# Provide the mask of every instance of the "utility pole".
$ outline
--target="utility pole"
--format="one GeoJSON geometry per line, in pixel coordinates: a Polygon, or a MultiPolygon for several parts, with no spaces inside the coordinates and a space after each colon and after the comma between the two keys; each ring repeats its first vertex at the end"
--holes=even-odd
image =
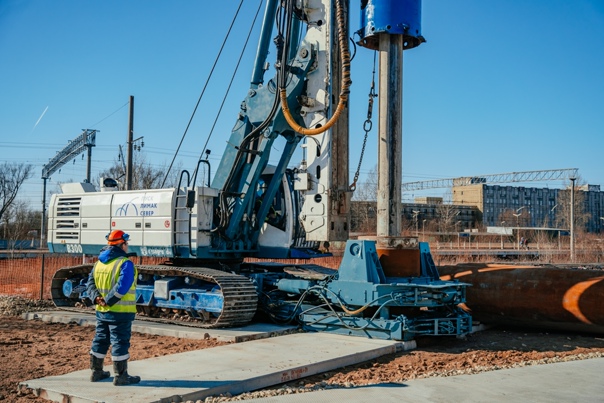
{"type": "Polygon", "coordinates": [[[516,213],[512,213],[513,216],[516,217],[517,237],[516,241],[517,249],[518,250],[520,250],[520,236],[519,217],[522,215],[521,210],[525,208],[527,206],[523,206],[516,210],[516,213]]]}
{"type": "Polygon", "coordinates": [[[84,145],[87,149],[87,161],[86,178],[85,182],[87,183],[91,183],[91,169],[92,151],[92,147],[96,145],[95,144],[90,142],[88,142],[84,145]]]}
{"type": "Polygon", "coordinates": [[[41,222],[40,239],[40,249],[44,249],[44,241],[46,237],[45,235],[46,229],[46,201],[47,187],[47,183],[48,177],[42,176],[43,181],[43,185],[42,208],[41,222]]]}
{"type": "Polygon", "coordinates": [[[576,177],[572,177],[568,179],[572,180],[571,181],[571,195],[570,218],[570,253],[571,263],[575,263],[575,242],[574,229],[574,225],[575,219],[574,221],[575,197],[575,185],[576,177]]]}
{"type": "Polygon", "coordinates": [[[129,113],[129,117],[128,138],[127,143],[128,147],[127,152],[126,178],[126,190],[132,190],[133,184],[133,126],[134,104],[134,97],[130,95],[130,99],[129,104],[130,104],[129,113]]]}

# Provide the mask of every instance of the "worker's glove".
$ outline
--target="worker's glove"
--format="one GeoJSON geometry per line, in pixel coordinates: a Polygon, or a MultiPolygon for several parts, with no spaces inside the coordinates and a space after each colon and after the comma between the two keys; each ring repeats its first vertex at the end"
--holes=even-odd
{"type": "Polygon", "coordinates": [[[107,304],[103,297],[99,296],[95,298],[94,303],[97,305],[104,306],[102,307],[107,306],[107,304]]]}

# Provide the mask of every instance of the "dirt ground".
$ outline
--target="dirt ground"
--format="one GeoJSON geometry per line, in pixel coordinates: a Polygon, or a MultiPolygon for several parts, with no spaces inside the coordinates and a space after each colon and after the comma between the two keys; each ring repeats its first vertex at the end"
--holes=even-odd
{"type": "MultiPolygon", "coordinates": [[[[383,357],[369,362],[296,381],[290,385],[283,385],[272,388],[274,392],[280,388],[295,388],[299,391],[333,387],[346,387],[386,382],[401,382],[412,379],[431,376],[446,376],[507,368],[520,365],[527,365],[604,356],[604,336],[536,332],[498,328],[475,333],[465,339],[445,338],[418,339],[418,349],[383,357]]],[[[19,391],[17,385],[22,381],[46,376],[57,375],[88,368],[90,343],[94,332],[94,328],[23,320],[18,315],[21,311],[3,309],[0,314],[0,399],[9,402],[45,402],[26,391],[19,391]]],[[[131,355],[133,361],[173,353],[213,347],[224,344],[215,340],[191,340],[133,333],[131,355]]]]}

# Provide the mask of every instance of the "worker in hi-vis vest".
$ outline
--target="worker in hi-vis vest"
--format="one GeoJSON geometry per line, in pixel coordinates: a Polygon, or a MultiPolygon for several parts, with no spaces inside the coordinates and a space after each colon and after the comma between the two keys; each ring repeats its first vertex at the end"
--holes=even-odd
{"type": "Polygon", "coordinates": [[[137,376],[130,376],[127,371],[131,333],[131,328],[136,312],[136,287],[137,271],[133,263],[127,258],[129,235],[120,230],[115,230],[106,236],[108,245],[101,249],[99,259],[95,264],[88,278],[87,287],[88,296],[96,306],[96,329],[90,353],[91,382],[99,381],[109,377],[111,373],[103,370],[103,362],[111,344],[114,373],[113,385],[127,385],[139,383],[141,378],[137,376]]]}

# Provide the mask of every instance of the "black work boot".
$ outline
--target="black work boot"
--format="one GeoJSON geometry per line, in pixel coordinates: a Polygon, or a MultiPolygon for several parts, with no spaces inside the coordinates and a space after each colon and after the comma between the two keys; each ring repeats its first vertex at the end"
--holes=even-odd
{"type": "Polygon", "coordinates": [[[90,357],[90,368],[92,371],[90,378],[90,382],[96,382],[110,377],[110,373],[107,371],[103,371],[103,365],[104,359],[99,358],[91,354],[90,357]]]}
{"type": "Polygon", "coordinates": [[[117,386],[126,385],[136,384],[140,382],[141,378],[138,376],[130,376],[127,371],[127,359],[122,361],[116,361],[113,363],[114,375],[113,384],[117,386]]]}

